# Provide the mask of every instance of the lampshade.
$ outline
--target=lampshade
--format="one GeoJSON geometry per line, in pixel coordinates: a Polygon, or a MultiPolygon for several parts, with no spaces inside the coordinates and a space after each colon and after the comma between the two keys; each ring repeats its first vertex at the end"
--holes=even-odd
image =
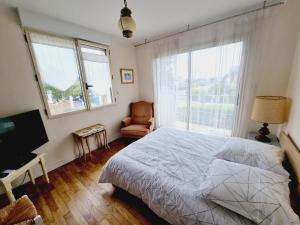
{"type": "Polygon", "coordinates": [[[133,19],[131,15],[132,14],[131,10],[127,7],[127,2],[128,1],[124,0],[124,3],[125,7],[121,9],[121,14],[120,18],[118,22],[118,26],[122,33],[124,37],[128,38],[132,37],[133,33],[136,29],[136,25],[134,20],[133,19]]]}
{"type": "Polygon", "coordinates": [[[254,103],[251,119],[260,122],[264,123],[277,124],[283,123],[286,121],[287,99],[286,97],[278,96],[257,96],[254,103]]]}
{"type": "Polygon", "coordinates": [[[129,30],[133,32],[136,30],[136,26],[135,22],[131,16],[124,16],[120,17],[120,18],[118,22],[118,26],[121,32],[122,31],[129,30]]]}

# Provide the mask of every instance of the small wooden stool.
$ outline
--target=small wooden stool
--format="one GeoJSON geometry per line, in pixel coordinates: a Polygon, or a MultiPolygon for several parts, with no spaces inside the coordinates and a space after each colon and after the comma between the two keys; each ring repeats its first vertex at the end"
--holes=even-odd
{"type": "Polygon", "coordinates": [[[103,145],[106,149],[110,149],[107,139],[107,133],[104,125],[100,124],[96,124],[73,132],[74,139],[79,151],[79,158],[84,157],[84,160],[86,160],[86,155],[84,147],[84,142],[85,142],[90,156],[91,158],[91,151],[88,140],[89,137],[94,136],[97,142],[98,148],[102,147],[103,145]],[[102,141],[103,138],[103,143],[102,141]]]}

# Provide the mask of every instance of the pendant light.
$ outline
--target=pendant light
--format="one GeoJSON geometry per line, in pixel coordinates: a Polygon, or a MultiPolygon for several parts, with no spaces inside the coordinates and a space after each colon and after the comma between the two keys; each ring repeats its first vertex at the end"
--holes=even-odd
{"type": "Polygon", "coordinates": [[[128,1],[124,0],[124,4],[125,6],[121,11],[121,15],[118,24],[118,26],[122,33],[124,37],[128,38],[132,37],[133,33],[136,29],[136,25],[135,22],[131,16],[131,11],[127,6],[127,2],[128,1]]]}

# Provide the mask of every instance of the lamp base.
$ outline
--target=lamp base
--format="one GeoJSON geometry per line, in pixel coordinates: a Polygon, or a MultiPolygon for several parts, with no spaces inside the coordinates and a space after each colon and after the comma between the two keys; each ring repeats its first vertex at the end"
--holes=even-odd
{"type": "Polygon", "coordinates": [[[270,132],[268,128],[268,123],[263,123],[263,127],[259,129],[256,136],[255,135],[255,139],[261,142],[268,143],[270,143],[272,140],[268,137],[267,136],[269,133],[270,135],[270,132]]]}
{"type": "Polygon", "coordinates": [[[269,137],[260,135],[261,134],[259,134],[255,136],[255,139],[261,142],[268,143],[270,143],[272,141],[269,137]]]}

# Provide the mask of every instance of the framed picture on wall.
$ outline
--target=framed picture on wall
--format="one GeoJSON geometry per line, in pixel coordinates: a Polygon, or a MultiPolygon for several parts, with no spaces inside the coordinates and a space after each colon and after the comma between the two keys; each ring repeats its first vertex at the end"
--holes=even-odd
{"type": "Polygon", "coordinates": [[[120,69],[121,81],[122,84],[130,84],[134,83],[134,74],[133,69],[120,69]]]}

